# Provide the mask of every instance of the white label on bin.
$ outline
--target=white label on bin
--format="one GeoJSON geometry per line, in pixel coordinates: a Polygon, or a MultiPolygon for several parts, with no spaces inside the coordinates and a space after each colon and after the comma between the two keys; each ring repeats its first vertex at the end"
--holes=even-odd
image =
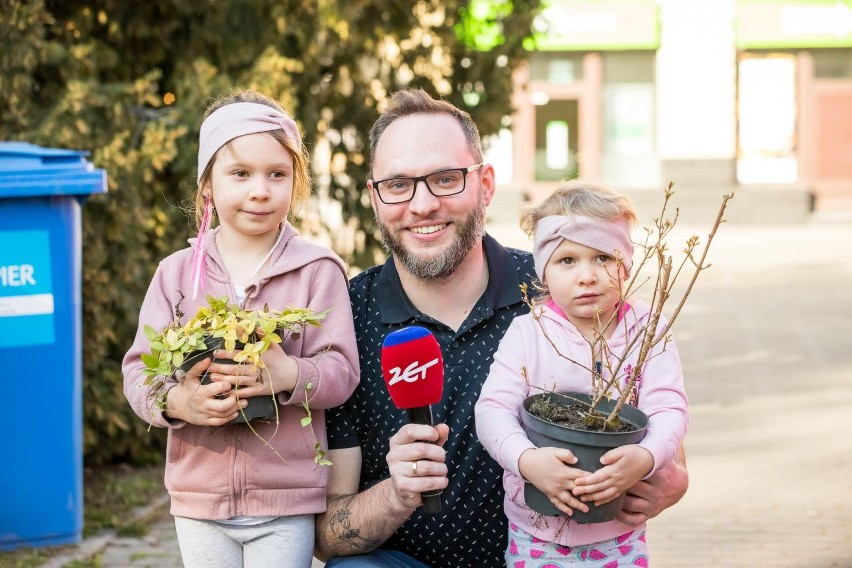
{"type": "Polygon", "coordinates": [[[33,295],[10,297],[0,297],[0,317],[54,314],[54,298],[52,294],[37,294],[33,295]]]}
{"type": "Polygon", "coordinates": [[[52,281],[50,238],[48,230],[23,230],[19,231],[0,231],[0,348],[52,344],[55,340],[55,292],[52,281]]]}

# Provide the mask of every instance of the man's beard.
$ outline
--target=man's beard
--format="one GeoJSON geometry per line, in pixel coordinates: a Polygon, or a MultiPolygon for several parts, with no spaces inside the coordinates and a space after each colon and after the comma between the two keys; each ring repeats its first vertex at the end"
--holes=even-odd
{"type": "Polygon", "coordinates": [[[385,249],[415,277],[422,280],[445,279],[454,273],[462,263],[473,248],[481,239],[484,234],[485,212],[485,205],[483,193],[480,188],[478,202],[476,208],[464,219],[456,224],[457,231],[454,239],[447,248],[436,255],[431,257],[421,257],[405,247],[400,239],[391,233],[390,228],[376,217],[377,223],[385,249]]]}

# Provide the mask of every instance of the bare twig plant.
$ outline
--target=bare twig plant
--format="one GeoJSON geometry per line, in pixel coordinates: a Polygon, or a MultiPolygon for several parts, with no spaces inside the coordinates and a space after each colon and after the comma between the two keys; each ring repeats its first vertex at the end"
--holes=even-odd
{"type": "MultiPolygon", "coordinates": [[[[619,293],[621,303],[629,304],[630,298],[650,283],[650,314],[645,324],[632,334],[623,352],[612,353],[602,332],[598,332],[587,342],[596,368],[591,368],[561,353],[542,325],[540,309],[536,309],[536,300],[529,297],[526,285],[522,286],[524,298],[544,336],[560,357],[589,371],[591,384],[591,404],[582,417],[586,427],[593,430],[615,431],[623,427],[617,415],[624,405],[635,401],[644,366],[651,358],[652,349],[663,341],[663,348],[655,352],[660,354],[671,339],[671,329],[691,293],[700,274],[710,266],[706,261],[708,251],[719,228],[724,221],[724,214],[729,200],[733,198],[733,194],[722,195],[722,201],[708,235],[706,243],[702,245],[698,236],[692,235],[686,240],[683,257],[676,261],[669,250],[668,239],[678,220],[679,208],[670,215],[670,203],[673,183],[669,183],[664,193],[664,200],[658,217],[654,218],[652,227],[644,227],[644,242],[637,243],[638,258],[634,258],[632,275],[619,293]],[[598,411],[600,402],[613,399],[617,401],[608,415],[598,411]],[[685,288],[674,299],[675,285],[684,278],[688,279],[685,288]],[[663,316],[664,308],[672,301],[676,302],[667,320],[663,316]],[[625,363],[638,352],[634,366],[625,363]],[[625,376],[627,380],[622,384],[618,379],[625,376]],[[646,269],[652,269],[656,274],[648,274],[646,269]]],[[[597,328],[604,331],[617,319],[617,309],[607,322],[597,321],[597,328]]],[[[619,273],[625,260],[616,254],[616,263],[619,273]]],[[[522,369],[523,376],[527,378],[526,369],[522,369]]],[[[563,397],[562,393],[551,393],[563,397]]],[[[581,402],[571,400],[581,406],[581,402]]]]}

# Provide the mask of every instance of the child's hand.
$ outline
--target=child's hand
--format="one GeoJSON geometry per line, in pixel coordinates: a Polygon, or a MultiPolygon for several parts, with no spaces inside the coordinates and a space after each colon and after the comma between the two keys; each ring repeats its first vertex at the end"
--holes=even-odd
{"type": "MultiPolygon", "coordinates": [[[[279,345],[273,344],[261,357],[265,368],[255,367],[250,363],[231,364],[227,363],[212,363],[209,369],[209,375],[212,382],[225,382],[237,389],[238,398],[248,398],[256,396],[276,394],[283,391],[291,392],[295,387],[298,371],[297,363],[290,357],[286,355],[279,345]]],[[[214,355],[220,359],[233,359],[238,351],[217,350],[214,355]]]]}
{"type": "Polygon", "coordinates": [[[206,358],[197,363],[185,374],[178,384],[168,391],[164,415],[168,418],[175,419],[198,425],[218,426],[226,423],[239,415],[239,408],[247,406],[247,401],[238,400],[230,384],[226,382],[212,382],[203,386],[199,380],[212,363],[211,359],[206,358]]]}
{"type": "Polygon", "coordinates": [[[575,479],[590,473],[569,466],[578,460],[570,450],[551,447],[544,447],[527,450],[521,454],[519,461],[519,470],[522,476],[545,494],[554,506],[567,515],[573,515],[573,510],[578,509],[584,512],[588,512],[588,506],[576,498],[571,492],[575,485],[575,479]]]}
{"type": "Polygon", "coordinates": [[[607,503],[633,486],[650,472],[654,464],[653,455],[647,450],[635,444],[620,447],[609,451],[601,457],[600,461],[605,466],[592,474],[583,476],[576,479],[573,494],[584,502],[593,502],[597,506],[607,503]]]}

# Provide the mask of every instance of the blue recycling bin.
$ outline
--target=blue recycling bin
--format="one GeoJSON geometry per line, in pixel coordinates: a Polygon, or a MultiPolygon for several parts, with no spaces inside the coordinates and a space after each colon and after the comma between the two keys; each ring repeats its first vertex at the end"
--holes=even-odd
{"type": "Polygon", "coordinates": [[[0,355],[3,390],[0,430],[3,434],[3,457],[0,469],[0,551],[23,547],[52,546],[81,542],[83,520],[82,461],[81,204],[87,195],[106,192],[106,175],[85,159],[86,152],[47,148],[19,142],[0,142],[0,355]]]}

